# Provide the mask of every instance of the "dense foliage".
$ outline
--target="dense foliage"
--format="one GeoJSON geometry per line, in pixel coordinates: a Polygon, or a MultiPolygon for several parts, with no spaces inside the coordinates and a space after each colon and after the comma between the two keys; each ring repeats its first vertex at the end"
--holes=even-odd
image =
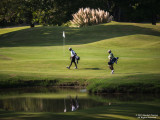
{"type": "Polygon", "coordinates": [[[30,24],[32,27],[35,23],[47,25],[49,24],[56,25],[61,25],[66,22],[72,19],[72,14],[76,13],[79,9],[80,8],[84,8],[89,7],[92,9],[97,9],[99,8],[105,11],[108,11],[114,18],[114,20],[118,21],[139,22],[152,22],[152,24],[156,24],[160,19],[160,1],[158,0],[1,0],[0,5],[0,27],[5,26],[21,24],[30,24]]]}

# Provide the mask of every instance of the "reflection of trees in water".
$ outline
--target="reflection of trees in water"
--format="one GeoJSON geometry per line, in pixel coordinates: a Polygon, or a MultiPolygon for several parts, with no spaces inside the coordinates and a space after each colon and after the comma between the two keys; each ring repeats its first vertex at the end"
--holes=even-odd
{"type": "Polygon", "coordinates": [[[58,88],[48,87],[27,87],[29,88],[25,87],[27,88],[12,88],[4,89],[0,89],[0,95],[5,95],[3,96],[10,95],[18,95],[26,93],[48,93],[46,94],[51,93],[68,93],[66,94],[71,93],[69,94],[73,93],[78,92],[82,89],[81,88],[77,88],[69,87],[65,88],[65,87],[60,88],[56,87],[58,88]]]}
{"type": "MultiPolygon", "coordinates": [[[[0,100],[0,108],[1,108],[8,111],[24,111],[41,112],[63,112],[64,110],[64,99],[48,99],[32,98],[14,98],[12,99],[4,99],[0,100]]],[[[102,106],[103,104],[104,103],[93,101],[95,100],[89,99],[78,99],[79,107],[80,105],[79,109],[85,109],[98,106],[102,106]]],[[[66,100],[65,99],[67,111],[71,111],[71,103],[69,99],[68,97],[66,100]]]]}
{"type": "Polygon", "coordinates": [[[101,102],[106,102],[104,103],[111,102],[151,102],[156,101],[154,102],[159,101],[160,103],[160,96],[157,94],[100,94],[96,95],[90,95],[93,100],[101,102]]]}
{"type": "MultiPolygon", "coordinates": [[[[7,99],[0,99],[0,109],[8,110],[13,111],[22,111],[41,112],[64,112],[64,99],[52,98],[43,98],[25,97],[21,98],[21,92],[22,94],[27,93],[47,93],[45,94],[52,93],[57,93],[56,95],[61,93],[65,93],[66,96],[65,101],[67,112],[70,111],[71,111],[71,101],[69,97],[67,96],[69,92],[72,96],[74,106],[76,104],[75,99],[76,96],[73,96],[72,92],[73,93],[78,95],[78,91],[79,93],[80,89],[64,89],[58,88],[60,89],[46,88],[41,88],[43,89],[35,88],[31,89],[24,88],[26,89],[18,88],[20,89],[5,90],[0,92],[2,96],[9,96],[9,98],[7,99]],[[15,95],[20,96],[19,98],[10,98],[15,95]]],[[[145,94],[105,94],[105,95],[103,94],[99,95],[91,95],[87,97],[83,98],[79,97],[78,98],[79,109],[87,109],[93,107],[101,106],[104,105],[108,105],[109,103],[124,102],[143,102],[145,101],[149,103],[154,101],[158,101],[159,104],[160,102],[160,97],[159,95],[149,94],[151,95],[145,94]]],[[[32,96],[37,94],[31,94],[32,96]]]]}

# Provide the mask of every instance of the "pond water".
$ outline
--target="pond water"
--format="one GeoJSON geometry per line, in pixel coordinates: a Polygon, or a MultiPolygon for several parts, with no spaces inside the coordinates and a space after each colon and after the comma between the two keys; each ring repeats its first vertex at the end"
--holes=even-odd
{"type": "Polygon", "coordinates": [[[32,88],[26,88],[8,89],[4,89],[0,90],[0,109],[1,109],[5,111],[28,112],[56,112],[54,113],[61,112],[66,112],[79,110],[97,107],[102,106],[110,106],[115,104],[128,103],[143,103],[147,102],[147,104],[155,104],[160,105],[159,103],[160,99],[158,95],[135,95],[113,94],[93,95],[89,95],[86,90],[87,89],[73,88],[55,88],[51,87],[47,88],[43,87],[36,87],[32,88]]]}

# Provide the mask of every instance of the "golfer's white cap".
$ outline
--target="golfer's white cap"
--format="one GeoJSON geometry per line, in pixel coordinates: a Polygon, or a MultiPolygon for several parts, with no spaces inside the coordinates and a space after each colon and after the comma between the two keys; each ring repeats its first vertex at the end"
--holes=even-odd
{"type": "Polygon", "coordinates": [[[110,51],[112,50],[108,50],[108,53],[112,52],[110,51]]]}

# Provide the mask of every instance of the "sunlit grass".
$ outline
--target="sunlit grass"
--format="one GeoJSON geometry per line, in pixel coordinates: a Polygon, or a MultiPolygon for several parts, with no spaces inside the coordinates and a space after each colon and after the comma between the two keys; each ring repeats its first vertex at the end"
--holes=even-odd
{"type": "Polygon", "coordinates": [[[145,82],[149,83],[151,81],[157,80],[154,84],[158,81],[160,72],[160,68],[158,67],[160,63],[160,47],[159,49],[160,41],[160,29],[159,25],[153,26],[149,24],[127,23],[121,23],[113,22],[111,23],[98,25],[81,28],[55,27],[51,26],[31,28],[27,27],[23,27],[9,28],[0,29],[0,74],[0,80],[5,81],[12,80],[10,81],[19,80],[25,81],[30,80],[57,80],[61,83],[66,82],[77,81],[81,83],[86,82],[90,84],[99,82],[100,83],[112,83],[114,79],[119,84],[123,84],[123,80],[131,83],[136,81],[137,83],[145,82]],[[66,68],[70,63],[69,57],[71,53],[67,50],[71,46],[81,58],[78,65],[78,70],[74,70],[74,63],[70,70],[66,69],[66,68]],[[108,60],[107,55],[108,57],[107,49],[111,49],[116,57],[120,57],[118,64],[114,64],[115,70],[115,74],[111,75],[110,71],[107,64],[108,60]],[[63,46],[63,41],[62,34],[64,30],[66,33],[65,46],[63,46]],[[131,79],[130,77],[135,76],[135,80],[131,79]]]}
{"type": "MultiPolygon", "coordinates": [[[[18,26],[20,27],[16,26],[18,27],[14,27],[2,28],[0,30],[0,35],[2,35],[8,33],[17,31],[27,29],[31,27],[29,26],[18,26]]],[[[40,27],[42,25],[37,25],[34,27],[40,27]]]]}

